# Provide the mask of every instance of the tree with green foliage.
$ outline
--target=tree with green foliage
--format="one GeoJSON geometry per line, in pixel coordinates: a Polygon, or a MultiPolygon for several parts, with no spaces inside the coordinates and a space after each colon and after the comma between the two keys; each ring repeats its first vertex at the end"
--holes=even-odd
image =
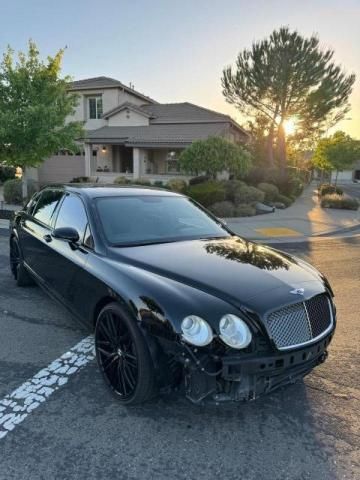
{"type": "Polygon", "coordinates": [[[205,173],[215,179],[217,174],[226,170],[231,174],[241,177],[247,173],[251,165],[251,155],[245,148],[229,141],[221,137],[209,137],[208,139],[195,141],[187,148],[182,152],[179,158],[180,169],[186,173],[200,175],[198,174],[205,173]]]}
{"type": "Polygon", "coordinates": [[[236,106],[242,114],[254,118],[260,115],[268,121],[266,153],[267,162],[270,167],[274,165],[274,143],[280,165],[284,171],[286,164],[286,135],[284,126],[287,120],[296,118],[297,128],[309,136],[320,130],[334,125],[345,116],[349,109],[348,101],[355,79],[355,75],[348,75],[332,61],[334,53],[333,49],[322,49],[316,36],[305,38],[295,31],[290,31],[288,27],[281,27],[264,40],[253,43],[251,48],[238,53],[235,69],[230,66],[224,69],[222,79],[223,94],[228,102],[236,106]]]}
{"type": "Polygon", "coordinates": [[[338,131],[329,137],[324,138],[319,141],[313,156],[312,161],[313,165],[321,170],[330,171],[336,170],[335,185],[337,184],[338,172],[351,167],[354,163],[356,161],[360,159],[360,141],[354,139],[342,132],[343,131],[338,131]]]}
{"type": "MultiPolygon", "coordinates": [[[[14,59],[14,52],[9,46],[5,53],[0,68],[0,162],[8,165],[19,166],[23,169],[25,179],[26,168],[36,166],[60,149],[68,149],[74,151],[80,149],[75,140],[83,135],[82,123],[73,121],[68,123],[67,118],[73,114],[78,101],[78,97],[68,92],[69,77],[60,78],[61,66],[64,50],[59,50],[53,58],[49,56],[45,62],[41,60],[39,52],[34,42],[30,41],[27,53],[19,52],[17,60],[14,59]]],[[[23,181],[24,197],[27,193],[27,182],[23,181]]]]}

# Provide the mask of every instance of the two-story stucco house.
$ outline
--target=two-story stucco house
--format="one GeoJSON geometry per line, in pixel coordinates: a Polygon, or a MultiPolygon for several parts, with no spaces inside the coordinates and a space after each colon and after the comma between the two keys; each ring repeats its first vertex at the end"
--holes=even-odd
{"type": "Polygon", "coordinates": [[[42,184],[50,182],[67,182],[75,177],[84,176],[96,178],[100,182],[109,183],[119,176],[125,176],[132,179],[167,180],[175,176],[188,179],[179,172],[178,159],[179,152],[197,139],[205,139],[211,136],[221,136],[238,143],[245,143],[249,135],[229,116],[200,107],[190,103],[179,103],[161,104],[114,79],[106,77],[97,77],[73,82],[68,90],[79,95],[79,102],[73,119],[85,122],[86,135],[81,144],[80,152],[75,153],[63,151],[46,160],[37,170],[36,179],[42,184]]]}

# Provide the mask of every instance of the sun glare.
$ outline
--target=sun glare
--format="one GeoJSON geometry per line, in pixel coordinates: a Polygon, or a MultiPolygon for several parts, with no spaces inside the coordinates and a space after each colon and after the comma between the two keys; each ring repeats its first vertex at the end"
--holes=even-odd
{"type": "Polygon", "coordinates": [[[287,135],[291,135],[295,133],[296,127],[296,123],[294,119],[290,118],[291,119],[287,119],[284,123],[284,126],[285,132],[287,135]]]}

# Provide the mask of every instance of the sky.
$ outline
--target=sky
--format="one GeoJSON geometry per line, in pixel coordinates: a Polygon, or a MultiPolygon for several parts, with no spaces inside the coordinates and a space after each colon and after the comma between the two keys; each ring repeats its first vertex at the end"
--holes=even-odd
{"type": "Polygon", "coordinates": [[[78,79],[99,76],[107,76],[115,78],[127,85],[131,82],[137,90],[161,102],[175,102],[188,101],[232,115],[238,121],[242,120],[235,107],[226,103],[221,90],[221,75],[224,67],[234,63],[238,52],[250,46],[253,41],[266,37],[276,28],[286,25],[306,36],[317,33],[323,46],[335,49],[335,61],[341,64],[346,71],[356,73],[357,79],[351,99],[352,109],[348,117],[337,126],[356,138],[360,138],[360,0],[151,0],[0,0],[0,54],[9,43],[14,50],[26,50],[28,38],[35,40],[43,57],[53,54],[60,48],[67,46],[63,64],[63,73],[78,79]]]}

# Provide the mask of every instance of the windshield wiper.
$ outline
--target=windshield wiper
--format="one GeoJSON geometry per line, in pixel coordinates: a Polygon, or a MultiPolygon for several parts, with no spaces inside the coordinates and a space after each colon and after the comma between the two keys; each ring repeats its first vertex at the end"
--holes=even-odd
{"type": "Polygon", "coordinates": [[[117,248],[120,247],[124,247],[143,246],[161,244],[172,243],[177,242],[182,240],[180,239],[176,239],[174,240],[161,240],[147,241],[131,242],[127,243],[113,244],[112,246],[117,248]]]}

